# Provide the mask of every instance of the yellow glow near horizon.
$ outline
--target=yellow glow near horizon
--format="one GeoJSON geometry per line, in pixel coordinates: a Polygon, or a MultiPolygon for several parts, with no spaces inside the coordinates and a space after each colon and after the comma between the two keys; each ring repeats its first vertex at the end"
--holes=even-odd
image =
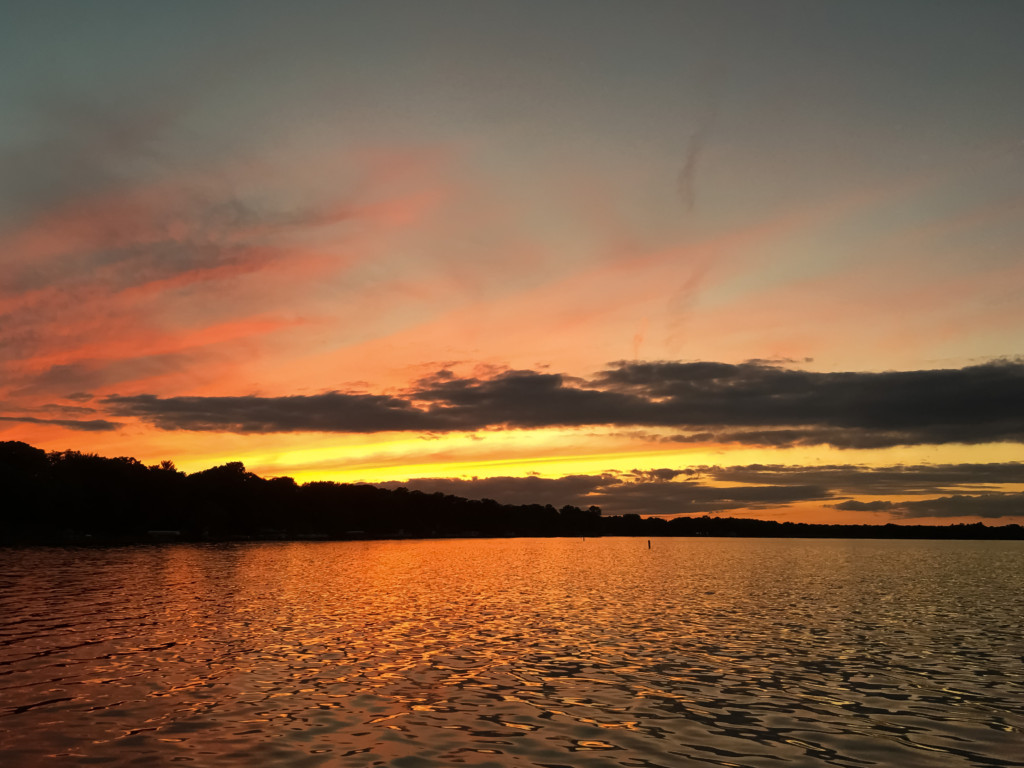
{"type": "MultiPolygon", "coordinates": [[[[866,450],[836,449],[828,446],[765,448],[730,445],[667,442],[655,436],[612,428],[501,430],[436,435],[413,433],[353,434],[317,433],[240,434],[224,432],[163,431],[141,425],[118,432],[93,435],[90,450],[105,456],[132,455],[148,465],[170,458],[181,471],[192,473],[232,461],[242,461],[248,469],[263,477],[290,476],[299,481],[373,482],[404,481],[421,477],[478,477],[539,475],[544,477],[665,468],[677,469],[695,466],[764,464],[813,467],[829,464],[873,466],[1010,462],[1021,461],[1019,444],[908,446],[866,450]]],[[[63,435],[45,440],[43,428],[27,441],[48,451],[78,447],[63,435]]]]}
{"type": "Polygon", "coordinates": [[[248,453],[240,458],[250,470],[264,476],[289,475],[299,482],[326,480],[341,482],[385,482],[427,477],[478,477],[538,475],[544,477],[714,465],[774,464],[810,467],[833,464],[877,466],[1003,462],[1019,460],[1019,451],[1012,445],[901,446],[883,449],[856,450],[819,446],[782,449],[710,444],[674,443],[602,430],[541,429],[537,430],[508,430],[428,436],[397,435],[384,440],[377,436],[316,436],[315,445],[302,446],[299,440],[280,450],[248,453]]]}
{"type": "Polygon", "coordinates": [[[571,474],[596,474],[606,471],[680,464],[681,455],[685,454],[685,465],[709,463],[713,454],[702,448],[681,449],[676,445],[635,441],[570,430],[506,431],[465,434],[452,434],[428,438],[404,436],[387,440],[373,440],[359,445],[327,446],[291,451],[273,456],[250,456],[247,466],[258,474],[291,476],[298,481],[331,480],[342,482],[381,482],[424,477],[519,476],[533,474],[555,477],[571,474]]]}

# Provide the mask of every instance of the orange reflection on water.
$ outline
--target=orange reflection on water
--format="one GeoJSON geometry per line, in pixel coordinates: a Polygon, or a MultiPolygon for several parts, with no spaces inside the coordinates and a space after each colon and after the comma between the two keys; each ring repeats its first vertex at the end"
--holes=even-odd
{"type": "Polygon", "coordinates": [[[941,542],[706,539],[576,539],[527,539],[189,545],[81,550],[18,550],[5,560],[4,709],[0,709],[0,749],[17,765],[95,761],[118,765],[188,760],[231,765],[418,761],[422,765],[571,764],[576,751],[608,751],[637,762],[670,752],[687,763],[724,749],[749,762],[765,754],[824,765],[835,744],[845,743],[845,755],[869,765],[879,749],[911,766],[945,748],[948,724],[935,725],[934,707],[956,712],[960,726],[979,737],[944,755],[1009,760],[1018,745],[1003,691],[1013,684],[1004,651],[1014,644],[1024,557],[1018,542],[941,542]]]}

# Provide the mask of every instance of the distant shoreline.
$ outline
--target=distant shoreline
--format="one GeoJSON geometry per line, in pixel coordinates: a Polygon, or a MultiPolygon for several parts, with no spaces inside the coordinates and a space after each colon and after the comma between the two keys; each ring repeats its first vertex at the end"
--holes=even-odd
{"type": "Polygon", "coordinates": [[[412,539],[630,536],[647,538],[678,537],[1007,540],[1024,540],[1024,527],[1017,524],[885,525],[802,523],[713,516],[643,517],[637,514],[603,515],[599,507],[555,506],[548,504],[509,504],[399,488],[392,490],[364,484],[349,485],[323,481],[298,484],[290,477],[263,479],[236,461],[189,475],[177,470],[170,461],[148,467],[132,457],[107,458],[71,451],[49,453],[21,442],[0,442],[0,488],[6,512],[0,522],[0,546],[117,546],[174,542],[322,541],[412,539]]]}
{"type": "MultiPolygon", "coordinates": [[[[454,534],[427,536],[322,537],[314,536],[282,537],[231,537],[214,539],[114,537],[75,536],[67,539],[41,540],[9,540],[0,538],[0,549],[58,548],[63,549],[109,549],[125,547],[183,545],[331,543],[413,541],[426,541],[518,539],[591,538],[676,539],[756,539],[846,541],[864,540],[885,541],[1024,541],[1024,529],[1017,532],[1002,531],[1006,526],[987,526],[984,532],[971,531],[968,535],[936,535],[926,532],[916,532],[912,535],[888,535],[884,532],[859,535],[798,534],[764,535],[718,534],[713,535],[641,534],[628,535],[622,534],[580,536],[564,534],[547,536],[539,535],[462,535],[454,534]]],[[[900,528],[915,528],[928,526],[894,526],[900,528]]]]}

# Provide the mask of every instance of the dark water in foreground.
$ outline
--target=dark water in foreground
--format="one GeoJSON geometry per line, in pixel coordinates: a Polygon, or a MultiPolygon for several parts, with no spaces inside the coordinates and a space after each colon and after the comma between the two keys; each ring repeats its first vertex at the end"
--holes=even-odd
{"type": "Polygon", "coordinates": [[[696,539],[657,540],[621,539],[554,539],[204,545],[172,545],[101,550],[44,549],[0,550],[0,765],[12,766],[103,764],[158,766],[186,760],[204,766],[666,766],[953,766],[1024,765],[1024,542],[696,539]]]}

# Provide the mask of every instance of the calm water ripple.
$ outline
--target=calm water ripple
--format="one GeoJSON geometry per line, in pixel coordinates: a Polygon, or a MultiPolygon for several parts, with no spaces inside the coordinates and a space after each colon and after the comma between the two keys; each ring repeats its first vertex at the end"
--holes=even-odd
{"type": "Polygon", "coordinates": [[[1020,542],[880,541],[705,539],[641,539],[488,540],[182,545],[104,549],[0,549],[0,763],[21,767],[84,764],[155,766],[190,760],[201,765],[378,766],[433,768],[444,766],[640,767],[713,766],[1024,766],[1024,545],[1020,542]]]}

